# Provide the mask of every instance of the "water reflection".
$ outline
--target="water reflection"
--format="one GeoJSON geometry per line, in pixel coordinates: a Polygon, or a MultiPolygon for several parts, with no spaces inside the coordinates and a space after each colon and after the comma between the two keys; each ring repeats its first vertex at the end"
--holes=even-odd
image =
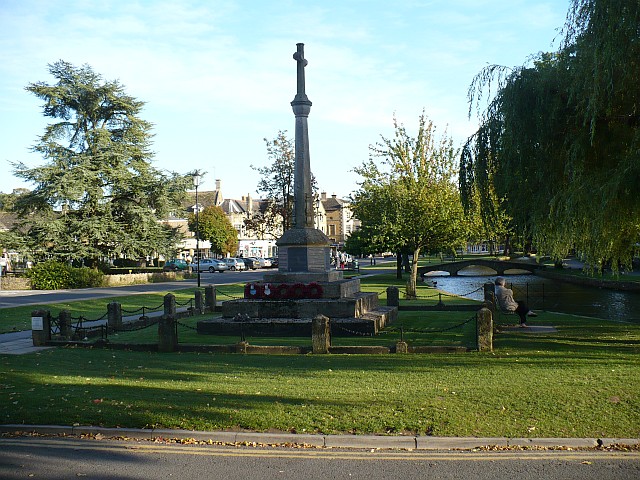
{"type": "MultiPolygon", "coordinates": [[[[506,273],[507,287],[514,289],[514,297],[525,300],[534,309],[551,311],[640,323],[640,293],[617,291],[553,281],[527,273],[511,274],[506,273]]],[[[498,275],[488,267],[466,267],[458,276],[451,276],[446,272],[433,272],[426,276],[428,280],[436,282],[437,288],[446,292],[481,301],[483,297],[483,283],[493,282],[498,275]]]]}

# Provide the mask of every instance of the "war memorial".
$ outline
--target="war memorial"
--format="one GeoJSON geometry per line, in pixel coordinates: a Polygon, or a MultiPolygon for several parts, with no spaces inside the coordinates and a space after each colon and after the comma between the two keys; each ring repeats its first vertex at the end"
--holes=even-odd
{"type": "Polygon", "coordinates": [[[324,321],[341,328],[330,329],[333,335],[345,335],[361,333],[374,334],[397,317],[397,307],[379,306],[378,294],[361,292],[359,279],[344,279],[342,271],[332,269],[330,261],[330,241],[324,233],[314,227],[310,158],[308,118],[312,103],[305,93],[305,68],[308,63],[304,55],[304,44],[299,43],[293,57],[297,65],[297,92],[291,104],[295,117],[295,147],[293,227],[283,233],[277,242],[279,265],[277,273],[265,274],[263,281],[250,283],[246,285],[243,299],[222,302],[222,318],[198,322],[198,332],[205,334],[236,333],[240,330],[247,333],[282,335],[307,335],[311,333],[313,320],[324,321]]]}

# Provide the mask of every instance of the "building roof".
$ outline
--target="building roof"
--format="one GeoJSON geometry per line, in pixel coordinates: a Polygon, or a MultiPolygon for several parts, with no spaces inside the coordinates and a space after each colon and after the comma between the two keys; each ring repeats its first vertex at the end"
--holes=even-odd
{"type": "Polygon", "coordinates": [[[326,194],[323,194],[321,198],[322,203],[324,208],[327,213],[339,210],[350,204],[347,201],[339,198],[335,194],[328,198],[327,199],[326,194]]]}

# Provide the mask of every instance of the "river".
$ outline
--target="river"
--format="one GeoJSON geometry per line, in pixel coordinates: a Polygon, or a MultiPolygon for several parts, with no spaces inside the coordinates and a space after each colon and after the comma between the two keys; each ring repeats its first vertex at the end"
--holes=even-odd
{"type": "MultiPolygon", "coordinates": [[[[526,300],[532,309],[544,310],[602,318],[618,321],[640,323],[640,293],[635,292],[619,291],[555,281],[529,274],[505,275],[507,287],[514,289],[514,297],[518,300],[526,300]]],[[[435,281],[439,290],[472,299],[481,301],[483,297],[483,283],[495,281],[496,275],[493,270],[483,267],[468,267],[458,276],[439,275],[429,274],[426,278],[430,281],[435,281]]]]}

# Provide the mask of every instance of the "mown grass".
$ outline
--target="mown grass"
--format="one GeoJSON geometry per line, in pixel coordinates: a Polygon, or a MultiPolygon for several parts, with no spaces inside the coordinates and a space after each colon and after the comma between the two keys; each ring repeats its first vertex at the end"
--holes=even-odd
{"type": "Polygon", "coordinates": [[[558,333],[538,336],[518,332],[498,335],[494,354],[472,353],[453,355],[338,355],[268,356],[258,355],[166,354],[92,349],[60,348],[29,355],[0,357],[3,372],[0,384],[0,421],[4,423],[101,425],[127,427],[161,427],[204,430],[221,429],[279,430],[295,432],[400,434],[405,433],[453,436],[614,437],[637,437],[640,433],[639,327],[567,316],[550,320],[558,326],[558,333]]]}
{"type": "MultiPolygon", "coordinates": [[[[279,356],[195,353],[158,353],[72,348],[58,348],[21,356],[0,356],[0,423],[121,426],[134,428],[159,427],[203,430],[223,429],[276,430],[302,433],[415,434],[454,436],[568,437],[640,437],[640,326],[544,312],[531,324],[555,326],[558,331],[541,335],[517,329],[496,335],[494,353],[407,355],[301,355],[279,356]]],[[[442,313],[402,312],[401,321],[410,330],[456,320],[441,317],[442,313]]],[[[363,279],[363,289],[385,289],[395,279],[384,277],[363,279]]],[[[470,312],[451,313],[463,320],[470,312]]],[[[419,339],[404,338],[411,343],[419,339]]]]}
{"type": "Polygon", "coordinates": [[[106,315],[108,302],[116,302],[121,303],[123,310],[135,311],[143,306],[150,308],[162,307],[164,294],[173,293],[176,297],[176,302],[184,302],[194,297],[194,289],[179,289],[175,290],[152,293],[84,300],[25,306],[0,309],[0,333],[4,333],[31,329],[31,314],[33,310],[45,309],[50,311],[52,316],[58,316],[60,311],[67,310],[71,312],[72,317],[77,318],[82,315],[86,320],[94,320],[106,315]]]}

